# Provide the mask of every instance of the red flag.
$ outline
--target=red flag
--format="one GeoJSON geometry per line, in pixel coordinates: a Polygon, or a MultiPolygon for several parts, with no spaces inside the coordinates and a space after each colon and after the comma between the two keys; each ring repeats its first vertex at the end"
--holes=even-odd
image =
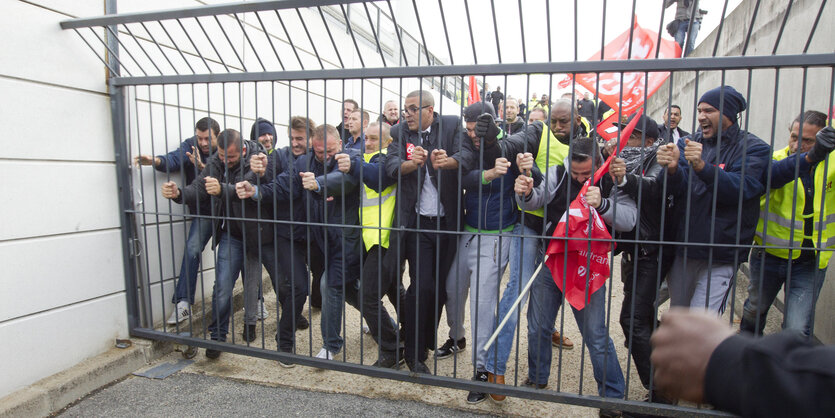
{"type": "Polygon", "coordinates": [[[617,125],[618,119],[621,113],[616,111],[609,116],[598,124],[596,128],[597,133],[607,142],[612,139],[617,137],[619,125],[617,125]]]}
{"type": "MultiPolygon", "coordinates": [[[[596,210],[588,205],[584,196],[589,186],[598,182],[601,177],[607,173],[612,159],[616,153],[612,153],[606,161],[584,185],[559,222],[546,251],[547,258],[545,262],[552,273],[554,281],[572,307],[579,310],[583,309],[593,293],[602,287],[610,275],[609,252],[609,241],[611,236],[596,210]],[[588,298],[585,296],[588,287],[588,298]],[[582,238],[568,240],[567,238],[582,238]]],[[[622,131],[618,152],[624,147],[642,112],[640,109],[634,118],[622,131]]]]}
{"type": "MultiPolygon", "coordinates": [[[[651,72],[647,74],[640,72],[628,72],[623,74],[619,73],[599,73],[599,82],[596,73],[576,74],[576,83],[597,94],[600,99],[616,110],[620,108],[625,113],[630,113],[643,105],[645,90],[650,98],[669,76],[669,72],[651,72]]],[[[632,33],[632,46],[631,57],[629,53],[630,30],[629,29],[605,46],[603,58],[599,51],[588,59],[589,61],[602,60],[655,59],[658,35],[656,32],[643,28],[638,25],[636,17],[632,33]]],[[[681,56],[681,48],[674,40],[662,39],[658,58],[677,58],[681,56]]],[[[557,85],[561,88],[567,88],[570,84],[573,76],[569,75],[557,85]]]]}
{"type": "Polygon", "coordinates": [[[469,86],[468,105],[481,101],[480,95],[476,81],[475,76],[469,76],[469,86]]]}

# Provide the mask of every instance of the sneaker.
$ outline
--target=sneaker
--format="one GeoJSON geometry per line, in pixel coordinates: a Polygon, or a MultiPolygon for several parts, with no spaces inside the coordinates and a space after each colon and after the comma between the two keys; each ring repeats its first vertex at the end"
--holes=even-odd
{"type": "Polygon", "coordinates": [[[369,334],[372,332],[367,324],[362,324],[362,332],[365,334],[369,334]]]}
{"type": "Polygon", "coordinates": [[[314,357],[320,359],[333,360],[336,354],[331,352],[325,348],[322,348],[318,354],[314,357]]]}
{"type": "Polygon", "coordinates": [[[166,322],[170,325],[175,325],[186,320],[190,318],[191,314],[191,310],[188,301],[181,301],[176,304],[174,311],[166,322]]]}
{"type": "Polygon", "coordinates": [[[618,410],[604,409],[600,409],[599,412],[599,417],[602,418],[619,418],[623,416],[622,412],[618,410]]]}
{"type": "MultiPolygon", "coordinates": [[[[496,375],[492,373],[487,373],[488,382],[499,384],[505,384],[504,375],[496,375]]],[[[506,395],[489,394],[491,400],[497,403],[502,403],[506,399],[506,395]]]]}
{"type": "Polygon", "coordinates": [[[403,349],[399,349],[399,353],[383,351],[382,350],[376,362],[372,365],[373,367],[388,368],[396,368],[405,362],[404,353],[403,349]]]}
{"type": "Polygon", "coordinates": [[[256,324],[245,324],[244,327],[242,334],[242,339],[247,342],[251,342],[255,341],[256,337],[256,324]]]}
{"type": "Polygon", "coordinates": [[[262,321],[267,318],[269,317],[269,312],[266,308],[265,304],[263,300],[259,300],[259,308],[256,314],[256,316],[257,320],[261,320],[262,321]]]}
{"type": "Polygon", "coordinates": [[[306,317],[302,315],[300,315],[297,321],[296,328],[298,330],[305,330],[309,328],[310,324],[306,317]]]}
{"type": "Polygon", "coordinates": [[[443,359],[451,356],[456,353],[460,352],[464,350],[466,345],[466,341],[464,337],[456,342],[450,337],[442,346],[435,351],[435,357],[438,359],[443,359]]]}
{"type": "MultiPolygon", "coordinates": [[[[296,365],[288,360],[278,360],[279,365],[284,368],[294,368],[296,365]]],[[[290,352],[286,352],[282,351],[282,353],[286,353],[290,354],[290,352]]]]}
{"type": "MultiPolygon", "coordinates": [[[[479,392],[472,391],[468,393],[466,400],[467,404],[477,404],[485,400],[487,396],[487,393],[479,392]]],[[[474,381],[488,382],[488,377],[487,372],[483,371],[478,371],[473,378],[474,381]]]]}
{"type": "Polygon", "coordinates": [[[574,344],[568,337],[562,336],[559,332],[555,330],[551,336],[552,346],[555,347],[561,347],[566,350],[570,350],[574,348],[574,344]]]}
{"type": "Polygon", "coordinates": [[[212,359],[213,360],[219,358],[221,351],[212,349],[206,349],[206,350],[205,354],[208,359],[212,359]]]}
{"type": "Polygon", "coordinates": [[[543,389],[547,388],[547,383],[545,384],[536,384],[528,378],[527,377],[523,383],[523,386],[536,389],[543,389]]]}
{"type": "Polygon", "coordinates": [[[414,373],[418,373],[431,374],[431,371],[423,361],[416,361],[414,362],[407,362],[407,365],[410,371],[414,373]]]}

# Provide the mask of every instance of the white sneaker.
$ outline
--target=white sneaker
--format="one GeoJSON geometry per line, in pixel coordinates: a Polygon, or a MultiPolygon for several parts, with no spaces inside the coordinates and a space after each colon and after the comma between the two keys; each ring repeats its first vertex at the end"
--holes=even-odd
{"type": "Polygon", "coordinates": [[[257,320],[261,320],[262,321],[267,318],[269,317],[269,312],[266,308],[265,304],[263,300],[262,300],[260,301],[259,302],[259,308],[256,314],[257,320]]]}
{"type": "Polygon", "coordinates": [[[319,353],[314,357],[316,358],[329,360],[333,360],[335,356],[336,355],[325,348],[322,348],[319,353]]]}
{"type": "Polygon", "coordinates": [[[191,314],[191,310],[188,301],[181,301],[176,304],[174,311],[166,322],[170,325],[175,325],[180,322],[182,322],[190,318],[191,314]]]}
{"type": "Polygon", "coordinates": [[[365,334],[369,334],[372,332],[367,324],[363,324],[362,327],[362,332],[365,334]]]}

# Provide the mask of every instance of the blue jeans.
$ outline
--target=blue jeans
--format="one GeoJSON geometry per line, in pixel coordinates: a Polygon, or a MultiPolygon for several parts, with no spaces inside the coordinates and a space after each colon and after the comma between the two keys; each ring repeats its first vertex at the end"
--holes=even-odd
{"type": "Polygon", "coordinates": [[[212,220],[207,218],[193,218],[189,231],[178,280],[175,287],[175,292],[172,298],[172,303],[177,303],[184,300],[188,300],[189,304],[194,304],[195,298],[196,283],[200,258],[204,248],[212,235],[212,220]]]}
{"type": "Polygon", "coordinates": [[[750,279],[748,289],[749,295],[744,304],[743,317],[740,326],[740,330],[762,335],[768,311],[780,289],[785,284],[786,292],[783,328],[801,331],[804,335],[809,336],[811,332],[811,318],[825,277],[826,269],[818,269],[816,259],[791,263],[785,259],[768,254],[761,249],[753,249],[749,259],[750,279]]]}
{"type": "MultiPolygon", "coordinates": [[[[510,270],[509,281],[499,303],[498,312],[499,323],[506,316],[522,288],[527,284],[536,268],[543,258],[544,254],[544,248],[540,238],[532,238],[511,237],[510,252],[510,270]]],[[[512,348],[519,316],[528,297],[526,294],[516,310],[499,333],[497,338],[488,351],[486,368],[488,372],[498,375],[504,375],[506,371],[506,365],[512,348]]],[[[533,230],[520,223],[515,226],[512,233],[522,235],[539,235],[538,231],[533,230]]],[[[550,327],[553,327],[553,319],[550,327]]]]}
{"type": "Polygon", "coordinates": [[[243,245],[242,241],[230,236],[225,232],[221,232],[217,252],[216,274],[212,300],[212,322],[208,327],[212,340],[218,341],[226,341],[231,310],[233,288],[243,265],[244,258],[243,245]]]}
{"type": "Polygon", "coordinates": [[[342,325],[342,316],[345,301],[360,311],[358,301],[360,280],[355,280],[344,285],[344,292],[342,285],[336,286],[329,286],[327,280],[327,272],[321,278],[320,286],[322,297],[322,303],[320,323],[323,342],[323,347],[332,353],[337,353],[342,349],[344,341],[341,335],[342,325]]]}
{"type": "MultiPolygon", "coordinates": [[[[588,349],[593,369],[593,374],[598,386],[598,395],[622,399],[625,387],[624,377],[619,363],[613,342],[607,333],[606,300],[606,285],[591,295],[590,302],[581,310],[572,309],[584,342],[588,349]]],[[[544,266],[531,288],[531,299],[527,314],[528,322],[528,378],[536,384],[547,384],[551,368],[552,354],[551,336],[555,320],[563,300],[563,294],[556,285],[548,268],[544,266]]]]}
{"type": "Polygon", "coordinates": [[[690,20],[688,19],[680,22],[678,30],[675,35],[675,40],[682,49],[682,57],[686,57],[691,53],[695,46],[695,42],[700,28],[701,20],[697,19],[692,25],[692,29],[688,37],[688,29],[690,26],[690,20]],[[685,48],[685,39],[687,39],[687,44],[685,48]]]}

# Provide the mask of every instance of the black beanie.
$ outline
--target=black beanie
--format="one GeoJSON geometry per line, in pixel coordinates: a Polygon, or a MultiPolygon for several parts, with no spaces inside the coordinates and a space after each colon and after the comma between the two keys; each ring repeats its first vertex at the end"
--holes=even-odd
{"type": "Polygon", "coordinates": [[[747,102],[743,96],[731,86],[722,86],[710,90],[704,93],[699,100],[699,103],[706,103],[721,111],[726,116],[734,123],[736,123],[738,114],[747,109],[747,102]]]}
{"type": "Polygon", "coordinates": [[[274,126],[271,122],[263,118],[258,117],[252,126],[251,130],[250,139],[252,141],[257,141],[258,137],[265,134],[271,134],[273,137],[273,141],[275,141],[277,136],[274,126]]]}
{"type": "Polygon", "coordinates": [[[490,102],[476,102],[464,109],[464,118],[465,122],[476,122],[478,117],[479,116],[484,113],[490,113],[495,119],[496,115],[495,110],[490,102]]]}

